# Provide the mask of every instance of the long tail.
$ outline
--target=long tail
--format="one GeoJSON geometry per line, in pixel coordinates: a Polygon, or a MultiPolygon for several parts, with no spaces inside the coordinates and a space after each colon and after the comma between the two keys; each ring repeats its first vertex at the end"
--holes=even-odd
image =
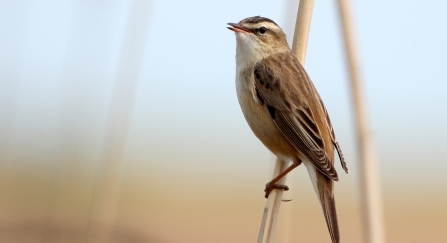
{"type": "Polygon", "coordinates": [[[321,204],[326,221],[331,238],[333,243],[339,243],[340,239],[337,216],[334,197],[333,190],[334,192],[334,182],[321,173],[309,162],[304,162],[309,174],[318,197],[321,204]]]}

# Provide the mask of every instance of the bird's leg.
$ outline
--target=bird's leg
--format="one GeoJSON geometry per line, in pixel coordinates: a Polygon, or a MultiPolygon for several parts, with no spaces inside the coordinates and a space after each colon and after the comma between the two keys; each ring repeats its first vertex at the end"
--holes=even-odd
{"type": "Polygon", "coordinates": [[[266,184],[265,193],[265,198],[269,198],[268,197],[270,193],[273,189],[280,189],[286,191],[290,190],[289,189],[288,186],[275,184],[277,182],[283,177],[299,165],[301,163],[292,163],[292,165],[291,165],[277,176],[269,182],[266,184]]]}

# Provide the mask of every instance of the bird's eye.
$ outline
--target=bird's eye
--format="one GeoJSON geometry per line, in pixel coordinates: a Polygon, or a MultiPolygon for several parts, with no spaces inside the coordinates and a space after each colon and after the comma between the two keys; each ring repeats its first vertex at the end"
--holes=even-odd
{"type": "Polygon", "coordinates": [[[267,30],[267,28],[263,26],[259,28],[258,31],[260,34],[265,34],[267,30]]]}

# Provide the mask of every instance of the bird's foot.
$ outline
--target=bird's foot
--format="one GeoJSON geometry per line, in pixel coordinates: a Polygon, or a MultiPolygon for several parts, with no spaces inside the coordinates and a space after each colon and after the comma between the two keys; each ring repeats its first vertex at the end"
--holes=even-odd
{"type": "Polygon", "coordinates": [[[266,184],[266,187],[264,191],[265,191],[265,198],[268,198],[269,195],[273,189],[279,189],[284,191],[288,191],[289,189],[287,185],[273,184],[271,184],[270,182],[266,184]]]}

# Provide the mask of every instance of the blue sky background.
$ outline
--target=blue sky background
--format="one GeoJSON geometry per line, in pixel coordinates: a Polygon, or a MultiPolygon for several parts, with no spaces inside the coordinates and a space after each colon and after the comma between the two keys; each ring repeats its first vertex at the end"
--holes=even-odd
{"type": "MultiPolygon", "coordinates": [[[[154,139],[154,152],[169,148],[158,141],[166,141],[172,150],[183,151],[192,156],[208,154],[212,157],[220,158],[238,154],[235,158],[229,157],[229,161],[240,161],[249,160],[245,151],[265,155],[264,149],[251,133],[240,112],[234,90],[234,61],[235,37],[224,28],[225,22],[235,22],[248,16],[258,15],[268,16],[285,27],[287,3],[273,5],[268,1],[260,1],[255,4],[238,2],[197,3],[203,11],[192,9],[188,3],[155,2],[150,32],[147,59],[147,69],[143,70],[135,114],[146,118],[140,127],[148,126],[147,130],[154,139]]],[[[355,2],[355,12],[363,74],[373,133],[384,179],[404,186],[408,180],[431,184],[439,181],[447,170],[447,163],[444,164],[447,129],[444,124],[447,120],[446,95],[447,91],[446,48],[447,33],[442,27],[447,19],[442,13],[442,3],[421,4],[416,1],[403,4],[376,1],[370,4],[355,2]]],[[[355,167],[355,141],[348,85],[336,9],[333,3],[316,1],[315,5],[306,64],[306,68],[327,105],[337,133],[351,166],[355,167]]],[[[220,166],[227,167],[227,162],[220,166]]]]}
{"type": "MultiPolygon", "coordinates": [[[[248,16],[261,15],[275,20],[292,37],[293,22],[287,22],[288,18],[294,18],[297,4],[284,1],[273,4],[269,1],[227,1],[223,2],[154,1],[149,5],[149,23],[143,25],[147,30],[143,59],[138,68],[137,88],[132,106],[130,132],[125,155],[133,161],[128,165],[146,167],[154,161],[183,166],[186,159],[232,171],[231,164],[260,160],[268,161],[269,154],[251,133],[242,116],[234,91],[235,61],[235,37],[225,28],[227,22],[236,22],[248,16]]],[[[1,16],[0,68],[1,100],[0,106],[2,141],[3,147],[11,146],[18,151],[29,150],[37,153],[56,150],[61,140],[67,140],[67,147],[74,145],[84,147],[101,146],[101,129],[105,121],[127,23],[132,5],[143,3],[127,1],[98,1],[28,2],[2,1],[1,16]]],[[[373,133],[384,180],[404,185],[410,180],[428,184],[436,183],[447,170],[446,156],[447,86],[446,57],[447,31],[443,27],[447,17],[443,14],[446,4],[442,1],[408,1],[404,4],[386,1],[353,2],[362,68],[373,133]]],[[[351,168],[355,171],[356,155],[349,91],[336,7],[332,1],[324,2],[316,0],[309,41],[306,68],[327,106],[336,131],[351,168]]],[[[268,168],[265,162],[252,162],[254,167],[268,168]]]]}
{"type": "MultiPolygon", "coordinates": [[[[252,184],[261,194],[264,183],[269,179],[274,159],[251,132],[240,110],[235,91],[235,36],[226,27],[227,22],[237,22],[246,17],[259,15],[271,18],[282,26],[291,40],[298,1],[140,1],[123,0],[101,1],[18,1],[2,0],[0,5],[0,167],[4,174],[17,167],[31,171],[51,171],[92,175],[101,164],[107,135],[108,116],[114,91],[126,89],[126,81],[135,84],[135,90],[124,91],[130,98],[128,124],[124,130],[122,161],[123,171],[129,178],[141,178],[158,183],[167,180],[175,187],[188,181],[188,185],[199,186],[204,180],[212,186],[241,181],[252,184]],[[136,52],[126,60],[133,60],[130,68],[120,62],[125,56],[125,46],[132,48],[132,43],[143,43],[135,47],[136,52]],[[136,33],[127,33],[131,19],[138,24],[136,33]]],[[[402,196],[407,200],[424,198],[431,202],[445,200],[447,164],[447,27],[447,1],[381,1],[353,1],[364,86],[384,191],[387,196],[402,196]]],[[[351,173],[342,177],[336,187],[342,195],[356,195],[358,189],[356,143],[351,101],[337,9],[334,1],[316,1],[313,16],[305,67],[326,105],[351,173]]],[[[299,171],[298,182],[311,184],[306,175],[299,171]]],[[[343,171],[337,163],[338,172],[343,171]]]]}

